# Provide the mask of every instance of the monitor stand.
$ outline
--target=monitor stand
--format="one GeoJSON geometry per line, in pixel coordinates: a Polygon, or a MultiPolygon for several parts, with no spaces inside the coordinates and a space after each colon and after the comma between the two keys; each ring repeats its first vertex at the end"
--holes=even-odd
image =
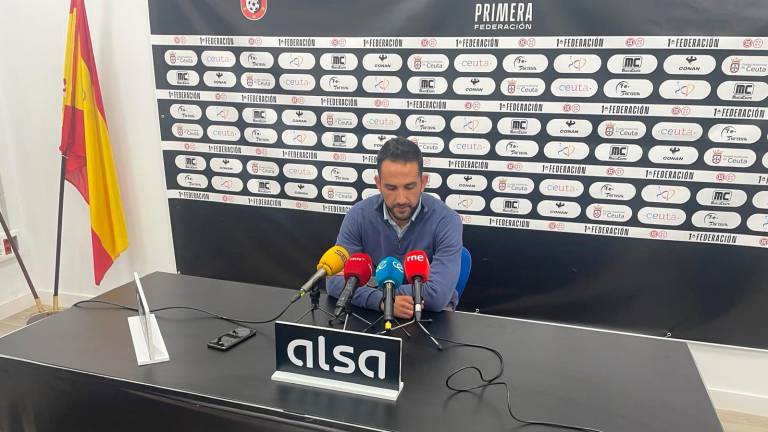
{"type": "Polygon", "coordinates": [[[134,348],[136,355],[138,366],[162,362],[169,361],[169,355],[159,328],[154,314],[150,314],[147,320],[149,324],[147,329],[150,334],[150,341],[147,340],[141,321],[143,317],[139,316],[128,317],[128,321],[134,348]]]}

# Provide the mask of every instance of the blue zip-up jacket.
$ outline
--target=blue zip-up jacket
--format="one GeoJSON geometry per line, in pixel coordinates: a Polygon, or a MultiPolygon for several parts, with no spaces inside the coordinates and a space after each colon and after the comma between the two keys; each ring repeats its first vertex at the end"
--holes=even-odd
{"type": "MultiPolygon", "coordinates": [[[[421,197],[421,207],[415,219],[411,221],[401,238],[383,215],[383,198],[378,194],[357,203],[348,211],[342,223],[336,243],[345,248],[351,254],[363,252],[371,256],[374,268],[384,257],[393,256],[402,262],[405,255],[412,250],[423,250],[430,259],[430,275],[422,290],[426,311],[441,311],[447,308],[454,309],[459,301],[455,289],[459,277],[463,227],[459,215],[435,197],[425,193],[421,197]]],[[[357,288],[352,300],[353,305],[378,311],[383,295],[381,290],[367,286],[357,288]]],[[[344,285],[344,278],[336,276],[327,279],[326,288],[330,296],[339,297],[344,285]]],[[[403,283],[395,294],[402,295],[412,295],[411,284],[403,283]]]]}

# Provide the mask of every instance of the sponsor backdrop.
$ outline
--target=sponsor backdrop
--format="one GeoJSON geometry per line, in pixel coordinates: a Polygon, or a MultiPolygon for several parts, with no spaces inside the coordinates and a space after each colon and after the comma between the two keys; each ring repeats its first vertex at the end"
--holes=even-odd
{"type": "Polygon", "coordinates": [[[453,0],[406,1],[214,0],[150,0],[150,15],[159,118],[177,263],[181,273],[282,286],[297,286],[310,274],[318,257],[333,243],[345,211],[357,201],[374,194],[375,153],[391,135],[411,137],[423,149],[429,180],[427,190],[458,211],[464,222],[464,240],[475,262],[460,308],[494,314],[580,324],[711,342],[767,348],[764,311],[768,308],[768,143],[767,134],[768,10],[758,1],[591,1],[477,2],[453,0]]]}

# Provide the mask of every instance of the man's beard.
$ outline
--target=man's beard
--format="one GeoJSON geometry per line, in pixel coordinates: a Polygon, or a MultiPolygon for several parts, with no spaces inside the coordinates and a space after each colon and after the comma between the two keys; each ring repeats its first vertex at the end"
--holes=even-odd
{"type": "MultiPolygon", "coordinates": [[[[417,206],[405,206],[409,210],[405,216],[401,218],[396,211],[399,206],[388,206],[387,204],[387,209],[391,217],[396,220],[403,222],[410,220],[413,215],[415,211],[417,206]]],[[[401,209],[403,208],[405,207],[401,207],[401,209]]]]}

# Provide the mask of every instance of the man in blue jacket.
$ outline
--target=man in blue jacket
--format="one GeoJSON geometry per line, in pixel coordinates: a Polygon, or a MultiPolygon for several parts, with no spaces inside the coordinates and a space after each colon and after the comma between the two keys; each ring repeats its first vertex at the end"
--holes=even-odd
{"type": "MultiPolygon", "coordinates": [[[[462,243],[462,224],[459,215],[438,199],[423,192],[429,177],[423,173],[423,160],[419,146],[404,138],[397,137],[386,142],[378,153],[376,184],[380,193],[357,203],[349,210],[343,221],[336,243],[347,249],[350,254],[363,252],[370,255],[374,266],[387,256],[393,256],[402,262],[404,255],[413,250],[423,250],[430,259],[430,276],[422,291],[425,310],[436,311],[455,308],[459,300],[455,289],[459,275],[462,243]]],[[[383,291],[369,286],[364,286],[357,289],[352,299],[353,305],[375,310],[383,310],[383,291]]],[[[410,319],[414,313],[411,284],[403,284],[396,292],[394,315],[400,318],[410,319]]],[[[332,277],[327,280],[327,292],[337,298],[343,289],[344,281],[341,277],[332,277]]]]}

